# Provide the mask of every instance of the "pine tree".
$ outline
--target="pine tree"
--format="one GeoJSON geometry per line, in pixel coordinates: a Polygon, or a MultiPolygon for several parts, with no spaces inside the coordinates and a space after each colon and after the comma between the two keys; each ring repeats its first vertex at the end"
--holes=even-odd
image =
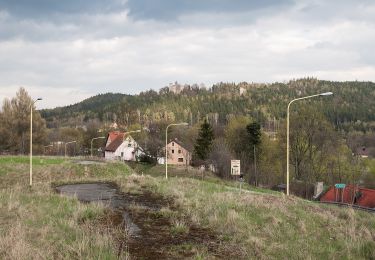
{"type": "Polygon", "coordinates": [[[211,150],[212,142],[213,144],[214,134],[211,125],[208,123],[206,119],[205,120],[201,126],[198,137],[196,141],[196,143],[194,147],[194,153],[195,157],[199,160],[206,161],[208,157],[211,150]]]}
{"type": "MultiPolygon", "coordinates": [[[[254,170],[255,184],[257,187],[258,183],[258,177],[256,163],[259,152],[259,149],[257,149],[258,146],[261,142],[261,127],[259,123],[258,122],[255,122],[248,124],[246,128],[248,135],[248,148],[250,152],[249,154],[250,154],[253,160],[254,166],[254,170]]],[[[250,183],[250,179],[249,177],[249,181],[250,183]]]]}
{"type": "Polygon", "coordinates": [[[246,128],[248,133],[248,138],[249,144],[251,147],[252,150],[253,146],[257,146],[261,141],[261,127],[259,123],[258,122],[254,122],[249,124],[248,124],[246,128]]]}

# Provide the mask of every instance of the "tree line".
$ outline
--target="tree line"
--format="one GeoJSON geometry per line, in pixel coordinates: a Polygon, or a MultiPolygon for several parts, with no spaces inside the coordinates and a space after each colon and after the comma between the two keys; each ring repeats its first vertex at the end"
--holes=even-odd
{"type": "MultiPolygon", "coordinates": [[[[220,115],[201,114],[198,120],[191,120],[191,114],[181,118],[172,115],[166,106],[162,117],[149,121],[145,120],[142,107],[132,107],[135,113],[129,112],[122,121],[117,116],[116,103],[110,103],[112,114],[106,111],[109,122],[118,121],[118,130],[149,129],[133,136],[152,159],[158,156],[165,140],[165,127],[172,122],[188,121],[189,125],[188,129],[172,128],[168,135],[171,140],[177,138],[192,152],[195,165],[213,165],[217,175],[223,178],[230,178],[230,159],[240,159],[243,172],[247,181],[251,184],[270,187],[285,182],[286,159],[285,154],[286,145],[285,124],[285,117],[279,119],[279,130],[271,139],[264,127],[263,117],[258,115],[267,112],[260,106],[249,107],[247,113],[237,113],[233,106],[230,114],[226,115],[224,122],[220,122],[220,115]],[[110,117],[116,114],[116,119],[110,117]]],[[[291,153],[290,162],[293,182],[307,186],[317,181],[324,181],[327,185],[340,182],[373,185],[375,172],[352,151],[361,144],[369,145],[373,139],[371,129],[364,132],[352,130],[347,132],[334,123],[322,108],[333,101],[316,100],[316,101],[302,101],[293,105],[290,120],[291,153]]],[[[52,128],[42,116],[46,111],[34,111],[34,149],[39,154],[63,154],[63,150],[53,151],[48,146],[53,143],[74,141],[78,142],[68,147],[68,154],[88,154],[92,137],[104,136],[112,128],[100,118],[77,118],[74,126],[60,123],[52,128]]],[[[2,152],[18,153],[23,154],[28,153],[30,107],[33,101],[28,95],[25,89],[21,88],[13,99],[5,99],[0,114],[1,130],[0,148],[2,152]]],[[[210,90],[194,89],[189,91],[203,94],[203,98],[197,94],[196,98],[201,101],[208,97],[210,92],[214,92],[218,95],[228,95],[227,90],[236,85],[215,86],[210,90]]],[[[142,98],[146,101],[149,97],[146,92],[133,99],[142,98]]],[[[103,146],[104,140],[97,140],[95,147],[103,146]]],[[[165,90],[163,94],[176,98],[176,95],[165,90]]],[[[158,102],[150,102],[149,107],[158,106],[158,102]]],[[[243,99],[243,96],[231,97],[232,100],[243,99]]],[[[161,94],[153,93],[153,98],[158,99],[161,94]]],[[[227,104],[228,99],[223,97],[222,104],[227,104]]],[[[255,86],[264,90],[265,86],[255,86]]]]}
{"type": "Polygon", "coordinates": [[[42,110],[41,114],[46,120],[48,126],[72,126],[83,124],[89,120],[97,119],[103,122],[111,122],[115,120],[122,125],[130,125],[135,123],[146,124],[157,121],[168,120],[185,121],[193,124],[200,122],[203,118],[208,117],[217,124],[227,124],[231,116],[241,115],[256,118],[263,126],[266,120],[275,118],[279,120],[286,118],[286,106],[290,100],[297,97],[331,91],[335,93],[330,102],[315,100],[308,101],[314,104],[335,127],[346,132],[353,131],[373,131],[375,127],[375,108],[372,101],[375,97],[374,89],[375,84],[371,82],[341,82],[323,81],[312,78],[306,78],[283,83],[263,84],[245,83],[221,83],[215,84],[209,88],[201,88],[197,86],[184,85],[181,92],[177,94],[171,91],[166,87],[157,92],[153,90],[142,92],[138,95],[114,94],[110,93],[98,95],[71,106],[42,110]]]}

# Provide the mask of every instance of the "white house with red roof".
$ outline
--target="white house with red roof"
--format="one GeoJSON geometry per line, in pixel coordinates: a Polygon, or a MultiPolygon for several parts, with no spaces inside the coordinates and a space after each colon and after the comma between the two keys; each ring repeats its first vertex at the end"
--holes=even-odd
{"type": "Polygon", "coordinates": [[[105,159],[110,160],[132,161],[136,161],[140,156],[144,154],[142,149],[134,139],[131,135],[117,131],[108,133],[105,150],[105,159]]]}

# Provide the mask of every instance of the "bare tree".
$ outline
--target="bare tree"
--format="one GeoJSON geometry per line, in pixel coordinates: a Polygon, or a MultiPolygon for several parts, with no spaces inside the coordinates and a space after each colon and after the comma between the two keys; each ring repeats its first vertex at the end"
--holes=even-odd
{"type": "MultiPolygon", "coordinates": [[[[14,98],[4,100],[1,113],[0,114],[0,130],[1,140],[0,146],[2,150],[8,150],[11,152],[24,154],[28,152],[29,148],[27,144],[29,141],[30,135],[29,131],[30,127],[30,107],[33,106],[33,101],[25,89],[21,87],[14,98]]],[[[45,121],[41,116],[39,112],[35,111],[35,107],[33,107],[33,138],[36,152],[41,152],[43,149],[43,143],[45,142],[46,130],[46,125],[45,121]]]]}

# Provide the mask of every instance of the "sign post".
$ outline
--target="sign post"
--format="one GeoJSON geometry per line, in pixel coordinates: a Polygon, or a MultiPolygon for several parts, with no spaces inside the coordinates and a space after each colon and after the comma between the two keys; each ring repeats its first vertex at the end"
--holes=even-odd
{"type": "Polygon", "coordinates": [[[338,199],[339,195],[340,197],[339,193],[341,192],[341,201],[343,204],[344,200],[344,190],[346,186],[347,185],[343,183],[339,183],[334,185],[335,187],[335,199],[337,203],[338,199]],[[336,192],[337,189],[337,194],[336,192]]]}
{"type": "Polygon", "coordinates": [[[239,176],[240,188],[240,194],[242,190],[242,184],[244,180],[242,172],[239,176]]]}
{"type": "Polygon", "coordinates": [[[231,175],[238,176],[240,175],[240,160],[231,160],[231,175]]]}
{"type": "Polygon", "coordinates": [[[240,186],[240,194],[242,189],[242,184],[243,176],[240,171],[240,160],[231,160],[231,175],[234,176],[239,176],[240,186]]]}

